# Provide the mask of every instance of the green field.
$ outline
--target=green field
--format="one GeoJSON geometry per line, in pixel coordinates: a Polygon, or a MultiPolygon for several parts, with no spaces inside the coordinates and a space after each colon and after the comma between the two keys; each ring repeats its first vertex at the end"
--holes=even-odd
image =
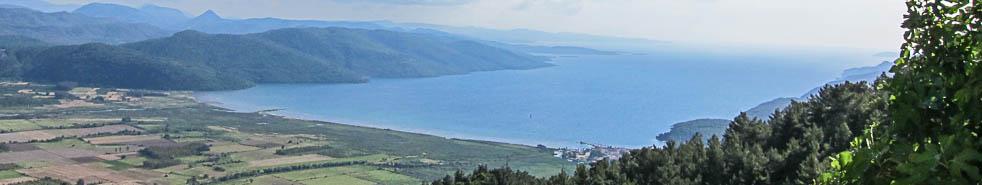
{"type": "Polygon", "coordinates": [[[14,178],[23,177],[23,175],[13,170],[2,170],[4,171],[0,171],[0,179],[9,179],[14,178]]]}
{"type": "Polygon", "coordinates": [[[248,151],[259,150],[260,148],[238,144],[227,144],[219,145],[211,147],[210,153],[228,153],[241,152],[248,151]]]}
{"type": "Polygon", "coordinates": [[[58,141],[39,143],[35,143],[34,145],[42,149],[48,149],[69,148],[82,149],[100,152],[114,152],[118,149],[125,149],[125,147],[116,146],[108,145],[93,145],[79,139],[63,139],[58,141]]]}
{"type": "Polygon", "coordinates": [[[16,119],[12,120],[0,120],[0,130],[7,132],[14,131],[36,130],[41,128],[40,126],[28,120],[19,119],[16,119]]]}
{"type": "Polygon", "coordinates": [[[309,185],[315,185],[334,184],[357,185],[372,185],[376,184],[376,183],[349,176],[330,176],[332,177],[327,177],[308,180],[300,181],[301,183],[309,185]]]}
{"type": "Polygon", "coordinates": [[[104,163],[108,165],[107,167],[113,170],[118,170],[116,171],[125,170],[130,168],[134,168],[136,165],[119,160],[114,160],[116,161],[104,161],[104,163]]]}

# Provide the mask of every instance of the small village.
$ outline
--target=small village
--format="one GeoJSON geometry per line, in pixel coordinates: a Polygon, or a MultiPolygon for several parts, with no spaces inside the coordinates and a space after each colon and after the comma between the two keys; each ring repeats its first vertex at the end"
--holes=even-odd
{"type": "Polygon", "coordinates": [[[592,163],[603,159],[616,160],[631,150],[628,148],[610,146],[598,144],[592,144],[584,142],[580,142],[580,144],[591,146],[588,148],[579,148],[575,149],[565,148],[559,149],[554,152],[555,156],[571,162],[582,163],[592,163]]]}
{"type": "Polygon", "coordinates": [[[18,89],[14,92],[8,91],[0,96],[7,97],[13,97],[17,96],[30,97],[31,99],[56,101],[57,99],[58,104],[52,106],[59,108],[84,107],[99,106],[106,103],[134,103],[141,102],[145,97],[152,96],[168,96],[168,93],[161,93],[148,91],[124,89],[104,88],[82,87],[74,87],[78,85],[71,82],[63,82],[56,85],[49,85],[33,84],[29,82],[0,82],[0,87],[7,89],[18,89]]]}

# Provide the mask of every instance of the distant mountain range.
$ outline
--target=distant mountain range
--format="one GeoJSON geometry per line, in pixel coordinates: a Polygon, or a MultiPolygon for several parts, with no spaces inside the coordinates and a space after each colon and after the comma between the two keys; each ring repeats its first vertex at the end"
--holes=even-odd
{"type": "MultiPolygon", "coordinates": [[[[721,135],[729,126],[731,120],[719,119],[698,119],[696,120],[688,121],[674,124],[670,131],[659,135],[656,139],[663,141],[673,140],[678,141],[684,141],[690,139],[696,132],[701,133],[706,138],[713,134],[721,135]]],[[[835,80],[825,84],[830,85],[841,84],[847,82],[858,82],[863,81],[871,83],[875,81],[880,75],[890,75],[889,70],[893,66],[893,62],[889,61],[885,61],[877,65],[847,69],[835,80]]],[[[769,120],[771,115],[776,111],[789,106],[792,102],[799,101],[805,101],[810,97],[818,93],[825,85],[814,88],[800,97],[787,97],[777,98],[760,104],[746,111],[746,114],[752,118],[763,120],[769,120]]],[[[887,54],[877,54],[886,56],[887,54]]]]}
{"type": "Polygon", "coordinates": [[[72,13],[90,16],[92,17],[111,18],[122,21],[132,23],[144,23],[156,26],[164,29],[173,30],[184,30],[180,28],[189,18],[182,11],[174,9],[152,5],[147,5],[138,9],[120,5],[104,3],[91,3],[74,10],[72,13]]]}
{"type": "MultiPolygon", "coordinates": [[[[364,82],[371,78],[392,78],[425,77],[504,69],[526,69],[550,66],[546,58],[527,54],[568,55],[586,54],[605,55],[618,53],[579,47],[535,45],[488,40],[437,30],[430,27],[452,28],[434,25],[414,25],[385,22],[358,22],[278,19],[274,18],[242,19],[226,19],[211,10],[193,18],[176,9],[150,5],[138,8],[106,3],[94,3],[81,6],[71,12],[46,13],[21,7],[53,6],[42,1],[20,0],[18,4],[0,6],[0,61],[4,69],[0,71],[0,78],[48,82],[77,81],[84,85],[130,88],[179,90],[217,90],[247,88],[257,83],[353,83],[364,82]]],[[[527,33],[548,34],[544,32],[523,31],[527,33]]]]}
{"type": "MultiPolygon", "coordinates": [[[[874,82],[880,75],[884,75],[893,76],[889,71],[894,63],[891,61],[884,61],[879,64],[874,66],[870,66],[847,69],[838,77],[835,81],[829,82],[825,85],[829,85],[845,83],[847,81],[854,82],[865,81],[870,82],[874,82]]],[[[813,95],[818,93],[821,87],[816,87],[797,99],[806,99],[813,95]]]]}
{"type": "MultiPolygon", "coordinates": [[[[479,41],[483,40],[485,44],[520,52],[556,55],[603,54],[616,54],[616,52],[596,50],[584,47],[592,44],[603,43],[615,45],[647,45],[665,42],[642,39],[623,38],[571,33],[553,33],[531,30],[518,29],[514,30],[503,30],[474,27],[464,27],[414,23],[397,23],[386,21],[343,21],[297,20],[270,18],[231,19],[220,16],[217,12],[209,10],[195,17],[190,17],[180,10],[148,4],[138,8],[108,3],[93,3],[82,6],[76,5],[58,5],[39,0],[11,0],[0,2],[0,8],[12,9],[19,8],[40,9],[29,16],[22,16],[25,12],[13,12],[9,10],[0,10],[9,13],[16,13],[7,18],[44,16],[55,17],[69,17],[67,21],[89,24],[84,27],[62,28],[65,24],[53,22],[46,22],[12,25],[0,25],[0,30],[10,30],[0,34],[5,35],[16,33],[56,44],[78,44],[92,42],[115,44],[164,37],[185,30],[193,30],[214,34],[247,34],[264,32],[277,29],[290,28],[315,27],[319,28],[334,27],[368,29],[374,29],[437,35],[479,41]],[[119,37],[105,34],[115,32],[122,33],[119,37]],[[102,20],[97,23],[83,19],[102,20]],[[42,12],[58,12],[46,14],[42,12]]],[[[0,20],[8,22],[19,22],[24,20],[0,20]]]]}
{"type": "Polygon", "coordinates": [[[663,43],[663,42],[643,39],[623,38],[571,33],[552,33],[525,29],[503,30],[474,27],[463,27],[413,23],[396,23],[388,21],[334,21],[312,20],[295,20],[275,18],[230,19],[222,17],[215,11],[209,10],[195,17],[189,17],[179,10],[152,5],[148,5],[138,8],[112,4],[94,3],[79,7],[74,13],[95,17],[111,18],[133,23],[145,23],[169,30],[193,30],[215,34],[243,34],[263,32],[276,29],[304,27],[335,27],[369,29],[380,29],[394,31],[420,33],[460,37],[475,40],[483,40],[530,46],[565,46],[565,48],[533,48],[540,52],[562,51],[554,54],[588,54],[597,52],[581,47],[571,47],[565,45],[582,46],[586,43],[625,43],[640,44],[663,43]],[[580,53],[576,51],[583,51],[587,53],[580,53]]]}
{"type": "Polygon", "coordinates": [[[210,34],[194,31],[179,32],[169,37],[119,45],[91,44],[48,47],[27,46],[10,48],[5,63],[18,63],[19,73],[7,74],[9,79],[19,77],[27,80],[44,82],[75,81],[85,85],[148,89],[219,90],[245,88],[257,83],[351,83],[364,82],[373,77],[378,78],[420,77],[467,73],[477,71],[512,69],[526,69],[550,66],[544,58],[510,51],[467,40],[460,40],[421,34],[388,31],[338,28],[289,28],[248,35],[210,34]]]}
{"type": "Polygon", "coordinates": [[[170,32],[151,25],[138,23],[124,23],[105,18],[95,18],[66,12],[46,13],[23,8],[0,8],[0,35],[19,35],[43,40],[50,43],[63,44],[75,44],[92,42],[113,43],[119,43],[136,41],[167,36],[170,32]]]}
{"type": "Polygon", "coordinates": [[[9,8],[23,8],[32,9],[43,12],[66,12],[74,10],[80,7],[80,5],[74,4],[53,4],[48,2],[44,0],[4,0],[0,2],[0,7],[9,8]]]}

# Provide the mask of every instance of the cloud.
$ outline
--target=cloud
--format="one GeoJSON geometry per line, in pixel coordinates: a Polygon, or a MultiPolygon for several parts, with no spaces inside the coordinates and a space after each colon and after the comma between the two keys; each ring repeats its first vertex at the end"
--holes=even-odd
{"type": "Polygon", "coordinates": [[[558,13],[566,15],[572,15],[580,12],[583,8],[583,0],[523,0],[522,2],[512,7],[514,10],[525,11],[542,11],[544,10],[558,13]]]}
{"type": "Polygon", "coordinates": [[[450,5],[459,5],[472,3],[478,0],[333,0],[333,1],[345,3],[369,3],[384,4],[407,5],[422,5],[429,6],[433,5],[437,6],[450,5]]]}

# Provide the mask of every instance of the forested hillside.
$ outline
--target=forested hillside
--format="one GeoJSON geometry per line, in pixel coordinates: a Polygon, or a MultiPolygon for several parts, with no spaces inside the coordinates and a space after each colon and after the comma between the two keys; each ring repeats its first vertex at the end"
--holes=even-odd
{"type": "Polygon", "coordinates": [[[424,77],[494,70],[525,69],[550,66],[543,58],[493,47],[470,41],[420,34],[373,30],[334,28],[292,28],[247,35],[209,34],[193,31],[184,31],[169,37],[119,45],[91,44],[51,47],[39,41],[21,37],[6,37],[4,45],[32,45],[5,48],[4,66],[11,66],[0,71],[0,77],[46,82],[76,81],[88,86],[176,90],[217,90],[245,88],[257,83],[356,83],[365,82],[370,78],[424,77]]]}
{"type": "Polygon", "coordinates": [[[184,31],[169,37],[121,45],[122,47],[136,50],[148,55],[175,59],[186,63],[207,66],[221,73],[239,79],[259,83],[324,83],[365,82],[364,77],[346,70],[342,66],[330,65],[304,53],[277,45],[268,41],[252,37],[235,35],[211,35],[194,31],[184,31]]]}
{"type": "Polygon", "coordinates": [[[42,50],[29,59],[31,67],[24,71],[23,78],[31,81],[50,82],[73,81],[85,85],[97,85],[105,87],[119,87],[145,89],[225,89],[248,87],[251,83],[240,79],[230,78],[225,78],[211,68],[202,65],[182,63],[169,59],[147,56],[136,51],[104,44],[82,44],[84,45],[60,46],[53,47],[42,50]]]}
{"type": "Polygon", "coordinates": [[[467,72],[509,69],[525,69],[550,66],[543,62],[545,58],[512,52],[480,44],[470,41],[450,39],[427,35],[386,31],[337,28],[288,28],[261,33],[245,35],[209,34],[192,31],[181,32],[171,37],[127,44],[121,46],[156,56],[179,59],[184,61],[208,65],[227,73],[261,83],[304,82],[362,82],[368,77],[386,78],[393,77],[420,77],[469,73],[467,72]]]}

